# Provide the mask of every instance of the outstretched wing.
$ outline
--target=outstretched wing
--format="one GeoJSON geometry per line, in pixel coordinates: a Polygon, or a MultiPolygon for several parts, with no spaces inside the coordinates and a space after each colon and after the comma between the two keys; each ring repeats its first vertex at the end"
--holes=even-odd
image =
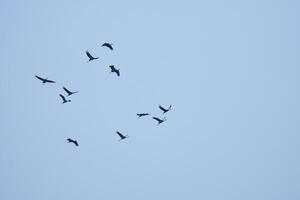
{"type": "Polygon", "coordinates": [[[66,93],[71,94],[73,93],[66,88],[64,86],[63,89],[64,89],[66,93]]]}
{"type": "Polygon", "coordinates": [[[94,59],[94,57],[87,51],[86,50],[86,54],[89,58],[90,59],[94,59]]]}
{"type": "Polygon", "coordinates": [[[55,81],[51,80],[47,80],[47,79],[44,81],[51,83],[55,83],[55,81]]]}
{"type": "Polygon", "coordinates": [[[120,77],[120,71],[119,70],[115,70],[115,71],[118,77],[119,75],[120,77]]]}
{"type": "Polygon", "coordinates": [[[120,138],[125,138],[125,136],[119,132],[117,131],[116,133],[118,134],[120,138]]]}
{"type": "Polygon", "coordinates": [[[63,101],[66,101],[65,97],[61,94],[58,95],[62,98],[63,101]]]}
{"type": "Polygon", "coordinates": [[[74,140],[73,143],[77,146],[78,146],[78,142],[74,140]]]}
{"type": "Polygon", "coordinates": [[[35,76],[36,78],[42,81],[43,81],[47,80],[43,78],[36,75],[35,76]]]}
{"type": "Polygon", "coordinates": [[[152,117],[153,119],[159,122],[160,121],[162,121],[160,119],[156,117],[152,117]]]}
{"type": "Polygon", "coordinates": [[[163,111],[166,112],[167,110],[160,105],[159,104],[159,108],[163,111]]]}
{"type": "Polygon", "coordinates": [[[112,45],[108,43],[104,43],[102,46],[108,47],[110,50],[114,50],[113,49],[112,45]]]}

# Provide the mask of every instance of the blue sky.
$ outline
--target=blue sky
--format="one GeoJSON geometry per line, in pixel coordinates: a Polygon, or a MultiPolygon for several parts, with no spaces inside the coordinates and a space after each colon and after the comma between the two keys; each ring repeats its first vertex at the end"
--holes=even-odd
{"type": "Polygon", "coordinates": [[[265,200],[300,199],[299,120],[300,103],[299,86],[299,35],[300,2],[291,0],[283,1],[233,1],[131,1],[10,1],[2,0],[0,4],[1,35],[0,40],[1,137],[0,144],[0,199],[10,200],[121,199],[147,199],[265,200]],[[134,115],[139,112],[150,112],[154,116],[163,117],[158,108],[159,104],[166,106],[172,104],[174,109],[165,115],[168,120],[159,126],[149,117],[139,119],[134,115]],[[81,92],[71,97],[72,102],[62,105],[58,94],[62,93],[62,86],[81,92]],[[55,80],[56,84],[43,84],[34,78],[35,74],[55,80]],[[111,63],[121,70],[121,77],[110,74],[108,67],[111,63]],[[86,50],[101,58],[87,64],[86,50]],[[78,140],[80,146],[76,148],[64,140],[69,137],[78,140]],[[127,140],[118,142],[117,130],[131,137],[127,140]],[[111,51],[100,46],[105,42],[113,42],[115,50],[111,51]]]}

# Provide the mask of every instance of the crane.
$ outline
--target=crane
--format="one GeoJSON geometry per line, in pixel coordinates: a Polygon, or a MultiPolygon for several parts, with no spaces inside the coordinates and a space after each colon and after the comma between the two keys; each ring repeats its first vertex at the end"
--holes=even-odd
{"type": "Polygon", "coordinates": [[[71,100],[68,100],[61,94],[58,95],[62,98],[63,101],[62,104],[69,102],[71,102],[71,100]]]}
{"type": "Polygon", "coordinates": [[[100,58],[98,57],[93,57],[87,50],[86,52],[87,57],[88,55],[89,60],[87,62],[100,58]]]}
{"type": "Polygon", "coordinates": [[[45,83],[55,83],[55,81],[51,80],[50,80],[47,78],[43,78],[39,76],[35,75],[36,78],[42,81],[43,85],[45,83]]]}
{"type": "Polygon", "coordinates": [[[117,133],[120,138],[120,140],[123,140],[129,137],[128,135],[124,136],[123,134],[118,131],[116,131],[116,135],[117,133]]]}
{"type": "Polygon", "coordinates": [[[113,45],[112,43],[105,43],[101,45],[103,46],[101,47],[106,47],[110,49],[111,50],[113,50],[112,44],[113,45]]]}
{"type": "Polygon", "coordinates": [[[79,146],[77,141],[70,138],[67,139],[68,143],[74,143],[76,145],[74,146],[79,146]]]}
{"type": "Polygon", "coordinates": [[[63,87],[63,88],[67,94],[67,96],[69,96],[73,94],[78,93],[78,91],[73,92],[69,90],[65,87],[63,87]]]}
{"type": "Polygon", "coordinates": [[[114,65],[110,65],[109,67],[111,68],[111,73],[113,73],[113,72],[117,74],[117,76],[120,76],[120,70],[115,68],[114,65]]]}
{"type": "Polygon", "coordinates": [[[171,104],[168,108],[169,109],[166,109],[160,105],[159,104],[159,108],[163,111],[163,115],[164,114],[171,110],[172,106],[171,104]]]}
{"type": "Polygon", "coordinates": [[[165,121],[166,121],[166,118],[161,119],[157,117],[151,117],[159,123],[156,125],[159,125],[165,121]]]}

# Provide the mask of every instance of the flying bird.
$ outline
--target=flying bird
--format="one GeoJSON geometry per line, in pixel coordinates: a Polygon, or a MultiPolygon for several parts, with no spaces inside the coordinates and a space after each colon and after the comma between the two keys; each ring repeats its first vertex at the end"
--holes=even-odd
{"type": "Polygon", "coordinates": [[[62,98],[63,101],[62,104],[69,102],[71,102],[71,100],[68,100],[61,94],[58,95],[62,98]]]}
{"type": "Polygon", "coordinates": [[[87,61],[87,62],[100,58],[98,57],[93,57],[87,50],[86,53],[87,57],[88,55],[89,61],[87,61]]]}
{"type": "Polygon", "coordinates": [[[121,140],[125,139],[129,137],[128,135],[124,136],[123,134],[118,131],[116,131],[116,134],[118,134],[120,138],[120,140],[121,140]]]}
{"type": "Polygon", "coordinates": [[[113,50],[112,44],[113,45],[112,43],[105,43],[101,45],[103,46],[101,47],[106,47],[110,49],[111,50],[113,50]]]}
{"type": "Polygon", "coordinates": [[[78,91],[73,92],[69,90],[65,87],[63,87],[63,88],[67,94],[67,96],[69,96],[73,94],[78,93],[78,91]]]}
{"type": "Polygon", "coordinates": [[[137,113],[138,118],[145,116],[150,115],[150,113],[137,113]]]}
{"type": "Polygon", "coordinates": [[[69,138],[67,139],[68,143],[74,143],[76,147],[77,145],[78,147],[78,142],[75,140],[71,140],[73,139],[69,138]]]}
{"type": "Polygon", "coordinates": [[[117,75],[118,76],[120,76],[120,70],[115,68],[114,65],[110,65],[109,67],[111,68],[111,73],[115,72],[117,75]]]}
{"type": "Polygon", "coordinates": [[[164,114],[171,110],[172,105],[170,105],[168,109],[163,108],[160,104],[159,107],[163,112],[163,114],[164,114]]]}
{"type": "Polygon", "coordinates": [[[151,117],[158,122],[157,126],[158,125],[164,122],[165,120],[166,122],[166,118],[161,119],[157,117],[151,117]]]}
{"type": "Polygon", "coordinates": [[[36,78],[42,81],[42,83],[54,83],[56,82],[52,80],[48,80],[48,78],[43,78],[39,76],[35,75],[36,78]]]}

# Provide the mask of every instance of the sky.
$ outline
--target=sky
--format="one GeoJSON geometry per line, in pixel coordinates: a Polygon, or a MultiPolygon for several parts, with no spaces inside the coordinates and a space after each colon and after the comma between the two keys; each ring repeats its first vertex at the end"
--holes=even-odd
{"type": "Polygon", "coordinates": [[[0,56],[1,121],[0,130],[0,200],[60,200],[99,199],[150,200],[154,199],[225,200],[300,200],[300,124],[299,66],[300,34],[300,2],[295,0],[251,0],[157,1],[113,1],[85,0],[73,1],[1,0],[0,5],[0,56]],[[59,94],[64,94],[63,86],[79,93],[69,97],[73,102],[62,104],[59,94]],[[56,84],[42,84],[34,75],[56,80],[56,84]],[[174,108],[164,116],[157,105],[167,107],[171,104],[174,108]],[[158,126],[151,116],[166,117],[167,121],[158,126]],[[121,76],[110,73],[109,66],[113,64],[120,70],[121,76]],[[86,50],[100,59],[87,63],[86,50]],[[113,42],[114,51],[101,47],[104,42],[113,42]],[[130,135],[128,139],[120,141],[115,131],[130,135]],[[78,148],[66,142],[69,137],[78,141],[78,148]],[[152,115],[139,119],[135,113],[148,112],[152,115]]]}

